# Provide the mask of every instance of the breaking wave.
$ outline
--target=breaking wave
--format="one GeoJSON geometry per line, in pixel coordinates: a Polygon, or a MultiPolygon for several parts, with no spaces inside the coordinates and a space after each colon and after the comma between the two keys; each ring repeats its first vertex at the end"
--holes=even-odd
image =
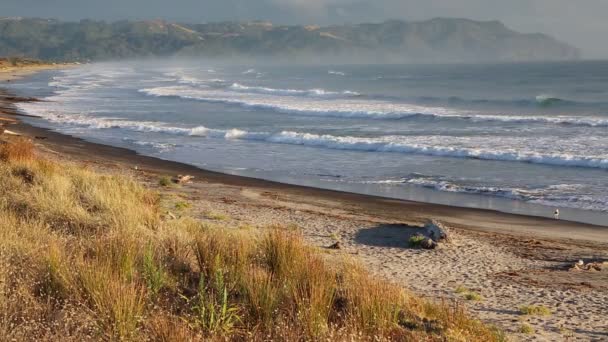
{"type": "MultiPolygon", "coordinates": [[[[366,119],[389,120],[418,118],[437,119],[453,119],[480,122],[531,123],[569,125],[599,127],[608,127],[608,118],[585,116],[539,116],[511,115],[484,115],[471,112],[443,107],[431,107],[402,103],[395,103],[354,98],[341,100],[323,101],[312,99],[305,101],[299,101],[279,96],[273,96],[281,93],[298,92],[311,92],[296,90],[282,90],[267,88],[258,88],[259,95],[255,96],[251,94],[236,95],[225,91],[209,89],[200,89],[183,86],[169,86],[142,89],[138,91],[150,96],[163,97],[172,97],[195,100],[213,103],[223,103],[249,108],[270,110],[281,113],[325,117],[360,118],[366,119]]],[[[251,90],[239,84],[232,84],[235,89],[251,90]]]]}
{"type": "MultiPolygon", "coordinates": [[[[43,111],[39,115],[51,122],[70,125],[76,125],[94,129],[122,129],[140,132],[150,132],[189,136],[197,136],[228,139],[263,141],[268,143],[298,145],[329,149],[357,151],[398,153],[487,160],[521,162],[547,165],[551,165],[608,169],[608,158],[597,156],[583,156],[565,153],[555,153],[551,154],[532,151],[501,150],[488,148],[476,148],[446,144],[440,145],[434,140],[424,136],[410,137],[403,137],[387,136],[375,138],[368,138],[348,136],[321,135],[317,134],[290,131],[272,132],[251,132],[235,128],[227,130],[207,128],[203,126],[191,127],[181,127],[173,126],[160,122],[152,122],[134,121],[106,118],[95,118],[83,115],[66,115],[43,111]]],[[[27,112],[33,113],[31,109],[26,108],[31,104],[23,103],[19,107],[27,112]]]]}
{"type": "Polygon", "coordinates": [[[346,76],[346,73],[344,72],[332,70],[330,70],[329,69],[328,74],[333,75],[342,76],[346,76]]]}
{"type": "Polygon", "coordinates": [[[603,211],[608,211],[608,196],[597,198],[582,194],[586,185],[580,184],[557,184],[539,188],[529,189],[510,187],[478,186],[460,184],[446,180],[434,179],[431,177],[417,177],[409,179],[404,179],[400,183],[410,184],[445,192],[464,193],[498,197],[551,206],[564,207],[571,207],[588,210],[603,211]]]}
{"type": "Polygon", "coordinates": [[[489,186],[465,184],[437,176],[427,176],[415,173],[404,178],[396,179],[372,180],[361,181],[353,180],[331,179],[324,179],[324,181],[335,182],[342,182],[362,184],[372,184],[393,186],[397,185],[410,185],[422,187],[443,192],[470,194],[503,198],[522,201],[554,207],[559,207],[576,208],[585,210],[602,211],[608,212],[608,196],[599,196],[588,195],[588,186],[583,184],[557,184],[533,188],[522,188],[503,186],[489,186]]]}
{"type": "Polygon", "coordinates": [[[252,86],[246,86],[239,83],[234,83],[228,87],[230,90],[238,92],[264,94],[288,96],[300,96],[323,97],[333,97],[348,96],[353,97],[360,96],[360,94],[356,92],[346,90],[341,92],[328,91],[323,89],[310,89],[306,90],[288,89],[279,89],[266,87],[252,86]]]}

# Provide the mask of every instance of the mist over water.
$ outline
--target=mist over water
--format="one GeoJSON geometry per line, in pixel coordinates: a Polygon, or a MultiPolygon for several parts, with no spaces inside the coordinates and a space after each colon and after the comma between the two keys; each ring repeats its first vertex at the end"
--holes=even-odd
{"type": "Polygon", "coordinates": [[[460,66],[407,66],[385,65],[363,66],[231,66],[202,62],[171,62],[123,63],[90,65],[43,74],[14,86],[21,91],[44,97],[48,102],[19,104],[22,111],[42,117],[33,123],[91,140],[134,149],[141,153],[222,171],[288,182],[296,182],[403,198],[437,201],[435,194],[444,194],[440,202],[497,209],[514,208],[520,203],[587,210],[599,215],[608,211],[608,63],[598,62],[460,66]]]}

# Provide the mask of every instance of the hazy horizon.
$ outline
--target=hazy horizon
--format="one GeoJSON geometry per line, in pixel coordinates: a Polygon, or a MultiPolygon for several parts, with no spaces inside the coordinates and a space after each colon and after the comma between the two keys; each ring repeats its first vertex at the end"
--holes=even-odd
{"type": "Polygon", "coordinates": [[[385,21],[391,19],[418,21],[441,17],[454,17],[485,21],[498,20],[513,30],[525,33],[545,33],[581,49],[584,58],[608,58],[608,46],[600,43],[608,33],[608,26],[602,18],[608,11],[608,2],[597,0],[588,0],[581,4],[563,0],[516,0],[508,2],[497,2],[491,6],[480,0],[455,0],[448,3],[438,0],[425,1],[419,0],[382,0],[374,1],[348,0],[234,0],[216,1],[176,0],[170,4],[161,0],[108,0],[104,2],[92,2],[77,0],[4,0],[0,5],[0,12],[4,16],[15,16],[53,18],[70,21],[88,19],[113,21],[117,20],[160,19],[193,23],[221,21],[265,20],[280,24],[317,24],[321,25],[385,21]]]}

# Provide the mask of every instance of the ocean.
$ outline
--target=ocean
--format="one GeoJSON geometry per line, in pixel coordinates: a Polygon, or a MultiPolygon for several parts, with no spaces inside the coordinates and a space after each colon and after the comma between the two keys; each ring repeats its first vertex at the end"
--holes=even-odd
{"type": "Polygon", "coordinates": [[[276,65],[229,65],[218,62],[162,61],[101,63],[41,73],[7,86],[18,94],[41,97],[45,102],[19,103],[19,110],[39,118],[26,118],[26,122],[92,141],[133,149],[142,154],[182,162],[217,171],[289,183],[404,199],[551,217],[555,208],[560,208],[563,219],[608,225],[608,62],[583,62],[479,65],[330,65],[298,66],[276,65]]]}

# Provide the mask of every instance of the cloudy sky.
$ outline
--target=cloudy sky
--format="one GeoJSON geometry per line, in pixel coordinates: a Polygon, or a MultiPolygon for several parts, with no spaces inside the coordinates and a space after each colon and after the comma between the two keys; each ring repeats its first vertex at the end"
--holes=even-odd
{"type": "Polygon", "coordinates": [[[605,42],[608,35],[608,0],[0,0],[0,16],[25,16],[48,17],[66,20],[77,20],[85,18],[110,20],[159,18],[189,22],[262,19],[284,24],[316,24],[372,22],[388,19],[422,20],[437,17],[460,17],[483,20],[501,20],[508,26],[518,31],[547,33],[582,49],[587,58],[608,57],[608,46],[605,42]]]}

